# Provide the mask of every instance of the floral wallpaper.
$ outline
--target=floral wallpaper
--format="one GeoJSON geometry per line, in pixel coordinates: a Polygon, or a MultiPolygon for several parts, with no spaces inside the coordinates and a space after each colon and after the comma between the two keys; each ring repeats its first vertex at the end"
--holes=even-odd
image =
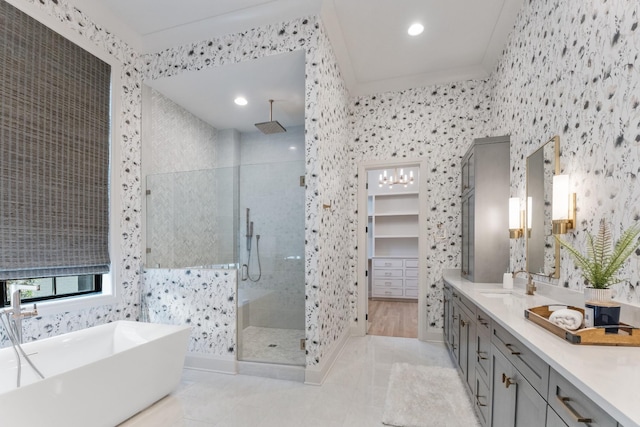
{"type": "Polygon", "coordinates": [[[367,160],[417,159],[426,158],[428,162],[427,193],[428,216],[424,225],[428,231],[427,276],[428,291],[426,295],[428,326],[436,330],[442,327],[442,278],[443,268],[460,268],[461,159],[475,138],[488,136],[487,126],[490,118],[489,86],[487,81],[468,81],[458,83],[352,98],[350,110],[350,127],[354,130],[349,150],[354,165],[367,160]],[[437,237],[444,234],[448,237],[444,240],[437,237]],[[438,224],[443,224],[443,229],[438,229],[438,224]]]}
{"type": "MultiPolygon", "coordinates": [[[[570,174],[570,185],[577,197],[577,228],[566,236],[568,241],[584,248],[585,231],[596,232],[601,218],[609,222],[615,238],[625,229],[640,219],[640,187],[635,185],[640,166],[640,74],[637,69],[640,50],[640,2],[617,0],[586,2],[574,2],[567,0],[541,0],[524,4],[497,68],[491,79],[491,133],[511,133],[512,195],[525,198],[526,157],[554,135],[559,135],[561,152],[560,162],[562,173],[570,174]]],[[[627,302],[640,303],[640,257],[633,255],[620,276],[626,278],[625,282],[615,286],[619,298],[627,302]]],[[[562,250],[559,286],[580,290],[583,286],[583,280],[566,251],[562,250]]],[[[511,245],[511,267],[525,264],[525,248],[524,241],[511,245]]]]}

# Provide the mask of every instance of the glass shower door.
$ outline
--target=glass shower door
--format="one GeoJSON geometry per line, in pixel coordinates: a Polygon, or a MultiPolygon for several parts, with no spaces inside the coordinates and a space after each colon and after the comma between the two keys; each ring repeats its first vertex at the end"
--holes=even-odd
{"type": "Polygon", "coordinates": [[[304,160],[258,164],[240,166],[239,249],[240,276],[238,283],[238,360],[296,365],[305,365],[304,337],[305,311],[304,266],[304,210],[305,190],[301,178],[304,174],[304,160]]]}

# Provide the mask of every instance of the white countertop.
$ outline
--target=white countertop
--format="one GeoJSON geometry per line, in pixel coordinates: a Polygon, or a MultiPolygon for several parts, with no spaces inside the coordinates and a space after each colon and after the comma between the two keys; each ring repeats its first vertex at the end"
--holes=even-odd
{"type": "Polygon", "coordinates": [[[458,271],[447,270],[444,275],[444,280],[472,301],[552,367],[576,386],[587,396],[625,427],[640,426],[640,347],[577,345],[570,343],[528,320],[524,316],[524,309],[538,306],[558,303],[576,305],[575,301],[564,301],[540,295],[528,296],[524,294],[524,289],[516,286],[512,294],[500,295],[496,293],[488,294],[486,290],[502,290],[502,284],[474,283],[462,278],[458,271]]]}

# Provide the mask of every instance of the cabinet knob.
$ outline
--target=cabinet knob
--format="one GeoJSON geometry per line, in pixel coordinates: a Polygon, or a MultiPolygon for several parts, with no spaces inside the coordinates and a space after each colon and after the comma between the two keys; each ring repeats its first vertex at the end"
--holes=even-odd
{"type": "Polygon", "coordinates": [[[571,416],[575,422],[588,424],[594,421],[590,418],[583,417],[575,412],[575,410],[568,405],[568,402],[571,402],[571,398],[558,395],[556,397],[561,405],[571,416]]]}
{"type": "Polygon", "coordinates": [[[487,354],[486,352],[476,351],[478,359],[482,360],[486,360],[488,359],[487,354]]]}
{"type": "Polygon", "coordinates": [[[477,316],[477,319],[480,324],[484,326],[486,326],[488,325],[488,321],[481,317],[482,316],[477,316]]]}
{"type": "Polygon", "coordinates": [[[508,388],[512,385],[516,385],[517,383],[514,381],[504,373],[502,373],[502,383],[505,384],[505,387],[508,388]]]}
{"type": "Polygon", "coordinates": [[[460,322],[461,327],[466,327],[467,323],[466,321],[461,319],[460,322]]]}

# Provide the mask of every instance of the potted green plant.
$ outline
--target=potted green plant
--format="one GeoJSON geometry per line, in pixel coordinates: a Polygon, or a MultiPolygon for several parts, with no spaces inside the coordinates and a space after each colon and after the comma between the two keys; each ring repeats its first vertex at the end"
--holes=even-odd
{"type": "Polygon", "coordinates": [[[555,235],[557,242],[568,250],[576,264],[581,270],[587,285],[585,292],[585,304],[587,308],[594,307],[593,319],[596,326],[618,324],[620,305],[611,301],[613,295],[610,286],[623,280],[617,277],[617,273],[634,251],[640,246],[640,242],[637,238],[640,234],[640,229],[635,224],[624,231],[614,246],[610,228],[605,221],[601,220],[599,230],[595,237],[587,231],[587,251],[586,256],[570,244],[555,235]]]}

